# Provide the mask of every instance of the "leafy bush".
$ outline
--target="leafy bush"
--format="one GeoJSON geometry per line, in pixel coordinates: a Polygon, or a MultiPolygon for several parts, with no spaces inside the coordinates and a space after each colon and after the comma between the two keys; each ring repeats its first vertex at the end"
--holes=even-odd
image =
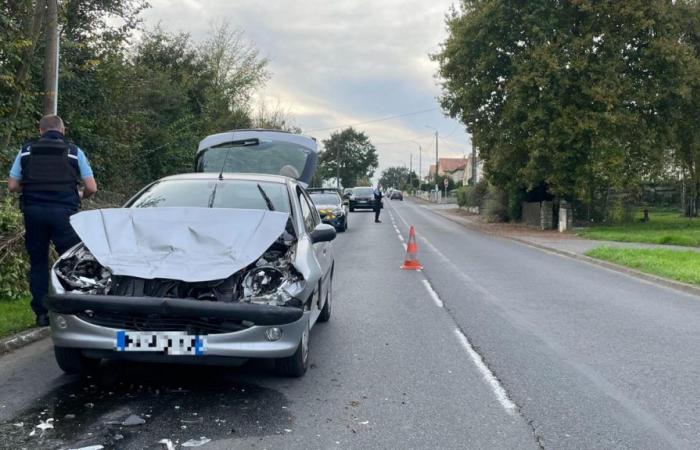
{"type": "Polygon", "coordinates": [[[472,186],[462,186],[456,190],[458,205],[464,207],[483,207],[485,198],[488,191],[489,185],[485,179],[472,186]]]}
{"type": "Polygon", "coordinates": [[[504,222],[508,220],[508,210],[509,206],[508,201],[508,196],[505,191],[494,186],[490,186],[484,200],[484,214],[489,222],[504,222]]]}
{"type": "Polygon", "coordinates": [[[24,247],[24,235],[23,218],[14,198],[10,196],[0,197],[0,301],[18,299],[26,296],[28,289],[27,281],[28,259],[24,247]]]}

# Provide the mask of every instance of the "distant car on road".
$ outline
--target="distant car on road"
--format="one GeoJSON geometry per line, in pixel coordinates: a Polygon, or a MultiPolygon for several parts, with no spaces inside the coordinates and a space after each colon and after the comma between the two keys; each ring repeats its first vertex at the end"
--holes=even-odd
{"type": "Polygon", "coordinates": [[[348,218],[347,203],[343,201],[337,190],[333,189],[311,188],[307,190],[314,203],[322,221],[335,227],[339,231],[346,231],[348,227],[348,218]]]}
{"type": "Polygon", "coordinates": [[[397,190],[393,190],[390,194],[389,198],[391,199],[389,200],[399,200],[403,201],[403,195],[402,191],[397,190]]]}
{"type": "Polygon", "coordinates": [[[372,187],[354,187],[349,199],[349,208],[352,213],[356,209],[374,209],[375,204],[374,195],[374,191],[372,187]]]}

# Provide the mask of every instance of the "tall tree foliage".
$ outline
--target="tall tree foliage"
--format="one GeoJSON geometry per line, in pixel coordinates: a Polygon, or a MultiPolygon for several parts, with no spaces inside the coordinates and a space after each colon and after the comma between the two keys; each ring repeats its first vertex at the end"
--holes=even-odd
{"type": "Polygon", "coordinates": [[[370,179],[378,166],[378,155],[376,149],[366,134],[351,127],[341,131],[332,133],[330,137],[323,141],[324,149],[320,156],[320,166],[318,171],[321,178],[326,179],[335,178],[338,172],[341,184],[345,187],[354,187],[361,179],[370,179]]]}
{"type": "Polygon", "coordinates": [[[493,183],[510,191],[532,190],[544,186],[551,194],[570,199],[577,198],[592,199],[598,192],[613,188],[627,188],[664,173],[668,149],[674,144],[672,104],[688,97],[687,74],[695,59],[689,46],[680,41],[679,6],[695,9],[690,2],[631,0],[623,2],[586,0],[568,1],[549,0],[519,1],[495,0],[465,0],[447,18],[448,37],[434,58],[439,64],[443,87],[442,104],[446,111],[466,124],[485,163],[487,175],[493,183]]]}
{"type": "MultiPolygon", "coordinates": [[[[66,122],[69,138],[87,151],[102,188],[130,193],[152,179],[171,173],[190,170],[197,143],[203,136],[227,129],[252,126],[253,122],[252,94],[268,79],[267,62],[239,31],[225,24],[213,28],[209,40],[196,45],[187,34],[171,34],[158,29],[143,32],[135,43],[130,35],[139,23],[139,13],[147,5],[141,0],[64,0],[60,2],[61,54],[59,88],[59,113],[66,122]],[[106,21],[108,16],[119,20],[106,21]]],[[[8,166],[20,143],[36,135],[36,124],[41,114],[43,36],[41,29],[32,31],[37,5],[44,4],[43,0],[22,0],[3,4],[0,16],[2,38],[0,42],[0,119],[4,125],[0,154],[4,166],[8,166]],[[25,82],[19,76],[24,68],[26,72],[25,82]]]]}

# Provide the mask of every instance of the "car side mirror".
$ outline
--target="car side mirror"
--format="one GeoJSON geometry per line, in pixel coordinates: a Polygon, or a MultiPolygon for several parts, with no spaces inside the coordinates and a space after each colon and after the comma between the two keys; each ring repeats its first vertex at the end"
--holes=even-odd
{"type": "Polygon", "coordinates": [[[326,224],[318,224],[315,228],[310,234],[310,238],[313,243],[326,242],[332,241],[336,236],[336,229],[332,225],[326,224]]]}

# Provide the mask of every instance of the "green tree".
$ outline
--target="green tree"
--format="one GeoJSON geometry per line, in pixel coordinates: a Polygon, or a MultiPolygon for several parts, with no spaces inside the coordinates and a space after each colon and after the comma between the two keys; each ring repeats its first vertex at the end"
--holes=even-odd
{"type": "Polygon", "coordinates": [[[390,167],[382,171],[379,182],[383,187],[389,187],[400,188],[408,182],[409,172],[407,168],[402,166],[396,166],[394,167],[390,167]]]}
{"type": "Polygon", "coordinates": [[[325,180],[336,177],[338,172],[342,187],[353,187],[362,178],[371,179],[378,165],[378,157],[376,149],[364,132],[359,132],[351,127],[344,130],[332,133],[330,137],[323,141],[324,149],[320,155],[319,173],[321,178],[325,180]]]}
{"type": "Polygon", "coordinates": [[[664,149],[670,145],[669,116],[662,114],[669,100],[683,94],[680,73],[688,52],[680,43],[673,2],[636,0],[622,2],[583,0],[572,2],[545,0],[518,2],[503,0],[463,0],[458,10],[453,10],[447,19],[448,37],[434,58],[439,63],[443,89],[442,104],[446,111],[466,124],[483,159],[487,176],[493,184],[505,190],[511,199],[544,186],[549,193],[566,199],[583,198],[593,201],[597,193],[613,188],[625,189],[664,172],[664,149]]]}

